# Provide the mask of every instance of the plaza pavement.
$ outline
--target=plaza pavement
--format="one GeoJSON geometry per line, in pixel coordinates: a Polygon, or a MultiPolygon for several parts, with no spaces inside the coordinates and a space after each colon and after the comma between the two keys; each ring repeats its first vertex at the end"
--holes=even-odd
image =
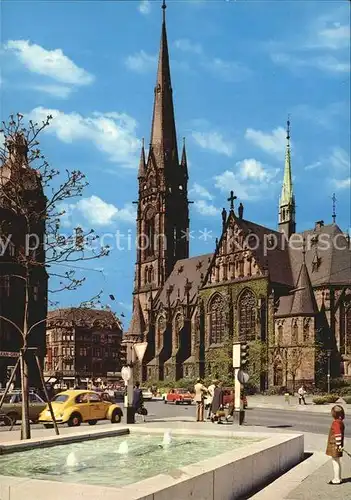
{"type": "MultiPolygon", "coordinates": [[[[305,397],[307,405],[299,404],[297,396],[289,396],[289,402],[286,402],[284,396],[251,395],[247,397],[248,399],[248,404],[250,408],[284,409],[285,410],[304,411],[316,413],[330,413],[331,409],[336,403],[332,404],[316,405],[312,402],[314,396],[309,396],[305,397]]],[[[346,404],[341,397],[337,402],[342,404],[346,413],[351,415],[351,404],[346,404]]]]}

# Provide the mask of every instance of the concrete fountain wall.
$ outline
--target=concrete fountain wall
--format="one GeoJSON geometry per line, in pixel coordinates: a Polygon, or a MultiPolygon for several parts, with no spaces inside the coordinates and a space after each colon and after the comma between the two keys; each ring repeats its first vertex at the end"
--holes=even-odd
{"type": "MultiPolygon", "coordinates": [[[[225,431],[176,429],[172,431],[173,435],[198,436],[261,439],[260,441],[194,464],[174,470],[167,474],[161,474],[139,482],[120,488],[63,483],[15,477],[0,476],[0,500],[61,500],[65,498],[72,500],[189,500],[235,500],[269,482],[299,463],[303,459],[304,449],[304,435],[294,434],[275,434],[225,431]]],[[[106,437],[106,435],[116,435],[129,432],[127,429],[116,429],[115,434],[111,431],[100,431],[96,437],[92,432],[38,440],[39,446],[44,446],[73,441],[106,437]]],[[[137,426],[131,433],[161,433],[164,429],[137,426]]],[[[8,451],[15,452],[21,449],[20,443],[13,443],[8,451]]],[[[6,446],[2,446],[0,452],[6,453],[6,446]]],[[[37,445],[32,441],[32,448],[37,445]]]]}

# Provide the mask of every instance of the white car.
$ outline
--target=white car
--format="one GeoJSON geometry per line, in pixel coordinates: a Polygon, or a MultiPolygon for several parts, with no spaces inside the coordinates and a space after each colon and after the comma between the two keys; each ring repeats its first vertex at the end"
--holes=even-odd
{"type": "Polygon", "coordinates": [[[144,401],[151,400],[153,399],[153,394],[146,388],[141,388],[144,401]]]}

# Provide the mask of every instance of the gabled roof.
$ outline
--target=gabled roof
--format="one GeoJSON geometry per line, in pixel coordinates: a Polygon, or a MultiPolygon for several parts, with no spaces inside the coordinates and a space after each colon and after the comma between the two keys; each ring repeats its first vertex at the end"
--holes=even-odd
{"type": "Polygon", "coordinates": [[[129,334],[136,335],[141,335],[145,332],[146,328],[145,322],[141,306],[140,301],[138,297],[135,297],[134,301],[133,312],[131,322],[127,333],[129,334]]]}
{"type": "Polygon", "coordinates": [[[194,303],[196,301],[198,293],[198,289],[201,283],[201,274],[205,276],[212,258],[212,254],[207,254],[189,258],[178,260],[175,265],[171,273],[167,279],[161,292],[155,302],[155,308],[159,308],[161,304],[167,306],[167,289],[171,286],[173,286],[173,290],[170,296],[170,302],[173,307],[177,302],[186,303],[186,298],[185,287],[187,280],[192,284],[189,294],[190,303],[194,303]]]}
{"type": "MultiPolygon", "coordinates": [[[[340,228],[335,224],[329,224],[302,232],[301,234],[305,239],[307,243],[306,254],[306,265],[311,281],[313,287],[324,285],[330,285],[351,286],[351,249],[350,244],[340,228]],[[317,266],[312,263],[319,258],[319,265],[317,266]]],[[[302,248],[298,248],[297,244],[295,249],[292,245],[289,248],[289,253],[290,263],[295,284],[297,282],[298,276],[303,260],[302,248]]]]}

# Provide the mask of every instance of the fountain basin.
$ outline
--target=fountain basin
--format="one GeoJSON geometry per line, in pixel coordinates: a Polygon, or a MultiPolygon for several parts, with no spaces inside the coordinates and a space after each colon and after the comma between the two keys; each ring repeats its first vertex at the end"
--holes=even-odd
{"type": "MultiPolygon", "coordinates": [[[[160,447],[158,451],[163,459],[158,473],[153,471],[147,474],[148,478],[134,476],[132,484],[124,481],[107,486],[105,479],[101,485],[86,485],[90,481],[87,477],[79,483],[79,470],[69,471],[67,476],[74,480],[72,484],[57,482],[57,477],[46,480],[21,477],[0,476],[0,499],[5,500],[20,500],[24,498],[39,500],[61,500],[65,497],[75,500],[82,499],[127,500],[156,500],[173,499],[230,500],[240,497],[281,474],[301,461],[303,456],[303,435],[275,435],[263,433],[187,429],[174,429],[172,437],[173,441],[167,452],[160,447]],[[176,465],[171,459],[178,444],[193,440],[194,454],[190,462],[185,460],[186,455],[184,446],[181,454],[182,460],[176,465]],[[207,443],[212,445],[204,452],[207,458],[203,459],[195,449],[195,444],[203,446],[207,443]],[[219,447],[214,451],[215,441],[219,447]]],[[[133,446],[136,441],[141,451],[143,442],[148,446],[161,446],[163,429],[138,426],[132,429],[131,435],[127,438],[129,451],[133,454],[133,446]]],[[[118,446],[115,446],[116,467],[111,467],[111,459],[105,461],[110,472],[107,476],[116,475],[115,469],[122,466],[123,460],[127,460],[124,471],[128,470],[128,457],[117,455],[118,446]]],[[[80,457],[79,446],[89,446],[99,447],[103,441],[74,445],[79,464],[80,457]]],[[[66,456],[70,454],[71,445],[64,447],[66,456]]],[[[146,453],[144,457],[146,461],[152,457],[145,448],[146,453]]],[[[118,442],[122,443],[126,438],[121,436],[118,442]]],[[[88,463],[82,466],[90,467],[88,463]]],[[[48,450],[41,450],[42,454],[48,450]]],[[[12,461],[16,457],[11,455],[12,461]]]]}

